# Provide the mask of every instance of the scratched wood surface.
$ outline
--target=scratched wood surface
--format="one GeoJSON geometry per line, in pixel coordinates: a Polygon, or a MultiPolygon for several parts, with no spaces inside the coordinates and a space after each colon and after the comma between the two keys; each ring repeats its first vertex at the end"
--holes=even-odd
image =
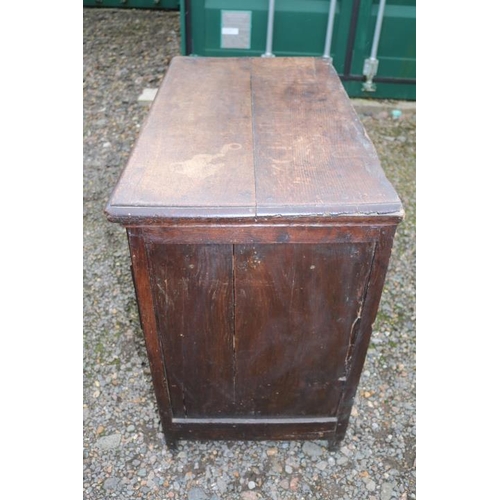
{"type": "Polygon", "coordinates": [[[402,211],[400,201],[381,168],[376,152],[353,108],[334,69],[329,62],[315,58],[205,58],[177,57],[172,62],[151,109],[129,161],[111,197],[107,210],[109,219],[120,222],[132,217],[170,219],[187,218],[333,215],[390,214],[402,211]]]}
{"type": "Polygon", "coordinates": [[[218,417],[331,417],[335,415],[346,380],[353,336],[358,327],[375,246],[373,242],[325,244],[249,245],[167,245],[149,241],[146,245],[151,272],[150,276],[158,333],[166,366],[173,418],[218,417]]]}
{"type": "Polygon", "coordinates": [[[120,206],[133,212],[134,207],[149,207],[152,213],[156,213],[155,208],[168,214],[180,213],[185,215],[217,213],[217,207],[226,207],[230,213],[244,215],[254,212],[255,200],[255,187],[252,151],[251,95],[249,78],[251,62],[245,58],[228,60],[181,57],[173,60],[150,111],[125,169],[112,197],[110,211],[118,211],[120,206]]]}
{"type": "Polygon", "coordinates": [[[347,213],[388,212],[394,211],[399,204],[397,196],[381,169],[376,152],[353,108],[332,66],[322,59],[306,58],[278,58],[272,60],[261,58],[252,60],[252,91],[255,152],[254,156],[258,215],[347,213]]]}
{"type": "Polygon", "coordinates": [[[372,326],[375,321],[378,309],[390,257],[396,226],[388,227],[381,228],[380,238],[377,243],[373,257],[368,285],[365,293],[364,306],[359,318],[351,333],[350,350],[346,359],[347,379],[337,412],[338,422],[335,428],[335,435],[334,442],[338,444],[344,439],[347,429],[352,407],[368,349],[372,332],[372,326]]]}
{"type": "Polygon", "coordinates": [[[171,245],[147,244],[151,272],[150,277],[154,292],[156,317],[169,384],[173,417],[224,416],[231,414],[234,402],[233,381],[233,312],[232,245],[171,245]]]}
{"type": "Polygon", "coordinates": [[[154,307],[155,293],[151,286],[145,243],[141,230],[135,229],[127,229],[130,253],[132,263],[133,279],[138,305],[140,320],[144,336],[158,408],[163,429],[167,442],[171,446],[176,442],[171,430],[172,412],[172,405],[167,386],[167,381],[164,372],[165,367],[162,352],[161,339],[158,333],[154,307]]]}
{"type": "Polygon", "coordinates": [[[374,244],[359,244],[317,245],[239,245],[235,247],[235,322],[236,392],[239,398],[238,412],[248,415],[265,416],[331,416],[335,414],[346,375],[345,361],[348,353],[351,332],[363,303],[365,287],[368,279],[374,244]]]}

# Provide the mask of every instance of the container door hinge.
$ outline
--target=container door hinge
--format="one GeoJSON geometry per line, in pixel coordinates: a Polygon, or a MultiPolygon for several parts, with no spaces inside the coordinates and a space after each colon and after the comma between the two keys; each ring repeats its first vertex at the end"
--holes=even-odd
{"type": "Polygon", "coordinates": [[[363,71],[363,75],[366,79],[362,86],[362,90],[368,92],[376,92],[376,84],[373,83],[373,79],[376,75],[378,70],[378,63],[379,63],[378,59],[370,57],[364,61],[363,71]]]}

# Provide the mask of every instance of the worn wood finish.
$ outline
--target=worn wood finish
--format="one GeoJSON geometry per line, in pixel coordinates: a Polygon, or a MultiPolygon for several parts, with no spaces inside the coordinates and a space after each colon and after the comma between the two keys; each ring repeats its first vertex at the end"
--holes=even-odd
{"type": "Polygon", "coordinates": [[[105,209],[109,219],[127,226],[134,280],[159,411],[168,444],[173,447],[178,439],[327,439],[334,450],[345,435],[379,302],[396,227],[403,215],[401,203],[383,173],[373,147],[355,113],[331,64],[315,58],[175,58],[164,80],[129,161],[105,209]]]}
{"type": "Polygon", "coordinates": [[[278,58],[274,61],[264,58],[252,60],[252,83],[257,209],[257,215],[288,214],[292,215],[333,213],[392,212],[400,203],[382,171],[375,151],[348,99],[335,71],[329,63],[321,59],[305,58],[278,58]]]}
{"type": "Polygon", "coordinates": [[[215,216],[218,212],[245,215],[254,213],[255,200],[252,146],[251,101],[249,73],[250,61],[245,59],[232,59],[225,63],[220,59],[198,61],[195,57],[174,58],[158,93],[128,164],[114,193],[109,209],[111,213],[123,206],[132,212],[138,207],[148,207],[151,213],[173,213],[197,216],[205,212],[215,216]],[[164,210],[165,199],[171,208],[164,210]]]}
{"type": "Polygon", "coordinates": [[[172,447],[176,447],[176,440],[172,431],[172,409],[162,353],[161,338],[157,331],[153,304],[154,300],[149,278],[149,270],[144,239],[142,237],[140,229],[127,229],[128,240],[132,264],[133,280],[138,302],[139,314],[144,335],[154,388],[163,430],[168,444],[172,447]]]}
{"type": "Polygon", "coordinates": [[[233,250],[231,245],[180,245],[169,246],[147,243],[151,281],[155,294],[155,306],[158,334],[163,340],[163,358],[166,364],[173,412],[173,417],[207,417],[226,416],[233,414],[234,398],[233,379],[234,375],[233,358],[234,315],[232,270],[233,250]]]}
{"type": "Polygon", "coordinates": [[[391,214],[401,213],[401,205],[396,193],[385,177],[374,148],[355,113],[334,69],[327,60],[310,58],[206,58],[178,57],[172,61],[126,168],[108,204],[107,212],[112,221],[122,222],[137,219],[287,216],[312,216],[391,214]]]}
{"type": "Polygon", "coordinates": [[[380,230],[379,226],[368,226],[352,225],[342,226],[333,224],[315,225],[263,224],[244,225],[232,224],[223,225],[217,224],[186,226],[166,227],[148,226],[144,227],[143,232],[149,241],[160,243],[179,244],[214,244],[221,243],[242,244],[261,243],[265,244],[284,243],[307,243],[311,244],[334,243],[356,243],[372,241],[377,238],[380,230]]]}
{"type": "Polygon", "coordinates": [[[344,363],[349,345],[349,334],[364,300],[364,292],[370,269],[373,244],[302,245],[244,245],[235,247],[235,312],[236,388],[238,399],[237,412],[243,415],[270,416],[286,415],[291,417],[313,415],[318,417],[335,415],[346,375],[344,363]]]}
{"type": "Polygon", "coordinates": [[[396,227],[382,229],[380,239],[378,240],[370,270],[370,277],[366,288],[363,306],[359,312],[359,319],[351,332],[349,343],[350,347],[346,359],[346,382],[337,412],[338,420],[335,430],[335,434],[330,444],[333,449],[337,448],[345,436],[352,407],[372,333],[372,326],[375,321],[390,257],[394,234],[396,227]]]}
{"type": "Polygon", "coordinates": [[[285,440],[308,439],[312,440],[319,439],[330,440],[334,439],[334,429],[336,424],[334,420],[317,419],[306,421],[299,419],[240,419],[227,422],[215,421],[209,419],[183,422],[176,422],[173,427],[173,431],[177,439],[197,439],[201,440],[212,439],[237,440],[285,440]]]}

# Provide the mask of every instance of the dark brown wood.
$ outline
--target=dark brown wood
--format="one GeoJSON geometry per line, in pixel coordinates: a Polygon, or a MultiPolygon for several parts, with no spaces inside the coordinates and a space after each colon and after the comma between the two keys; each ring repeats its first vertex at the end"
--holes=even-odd
{"type": "Polygon", "coordinates": [[[381,231],[381,237],[377,243],[371,264],[370,277],[366,285],[365,296],[362,307],[359,311],[358,318],[351,331],[349,343],[350,347],[345,360],[346,372],[346,380],[340,404],[337,410],[338,423],[335,429],[334,446],[344,439],[356,392],[369,344],[372,331],[372,325],[375,321],[390,256],[396,226],[385,228],[381,231]]]}
{"type": "Polygon", "coordinates": [[[396,228],[403,215],[400,201],[384,175],[374,149],[358,119],[330,63],[315,58],[268,58],[217,59],[180,57],[175,60],[165,78],[127,166],[105,210],[109,219],[127,226],[135,286],[159,411],[169,446],[181,439],[326,439],[334,450],[344,438],[378,307],[396,228]]]}
{"type": "Polygon", "coordinates": [[[317,419],[306,421],[298,419],[262,419],[261,421],[249,419],[240,419],[228,422],[207,420],[203,421],[199,420],[193,422],[188,419],[185,423],[175,422],[174,431],[177,439],[197,439],[201,440],[210,439],[239,440],[276,440],[317,439],[332,440],[334,435],[335,420],[317,419]]]}
{"type": "Polygon", "coordinates": [[[332,224],[303,225],[254,223],[253,225],[244,225],[232,224],[222,225],[216,224],[167,227],[145,226],[143,230],[144,235],[152,242],[175,244],[209,244],[224,243],[239,244],[262,243],[302,243],[317,244],[337,242],[352,243],[369,242],[377,238],[380,230],[380,226],[371,226],[349,225],[343,226],[332,224]]]}
{"type": "Polygon", "coordinates": [[[334,415],[340,400],[346,374],[344,363],[349,346],[349,333],[364,299],[364,292],[371,265],[374,244],[286,245],[259,245],[235,246],[235,308],[236,391],[238,398],[237,413],[244,415],[269,416],[312,416],[321,417],[334,415]]]}
{"type": "Polygon", "coordinates": [[[233,413],[234,399],[233,378],[234,374],[233,359],[234,312],[232,267],[233,255],[232,245],[167,245],[148,243],[149,266],[152,286],[155,291],[155,309],[157,321],[158,334],[163,340],[163,358],[166,364],[173,412],[174,417],[206,417],[227,416],[233,413]]]}
{"type": "Polygon", "coordinates": [[[161,339],[157,332],[153,302],[153,292],[150,285],[149,274],[145,244],[140,229],[128,229],[127,233],[132,265],[134,287],[138,301],[139,313],[141,324],[145,338],[146,347],[151,370],[152,379],[162,426],[167,442],[171,447],[175,447],[175,440],[172,430],[172,409],[162,354],[161,339]]]}

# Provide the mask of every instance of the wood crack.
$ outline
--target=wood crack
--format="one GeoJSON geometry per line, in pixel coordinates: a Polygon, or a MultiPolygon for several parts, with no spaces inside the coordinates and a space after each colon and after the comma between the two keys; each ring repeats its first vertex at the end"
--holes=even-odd
{"type": "Polygon", "coordinates": [[[368,274],[365,284],[359,308],[358,309],[357,315],[352,324],[349,337],[349,344],[345,360],[345,373],[346,381],[349,377],[353,354],[359,335],[359,327],[360,321],[363,315],[363,311],[369,288],[377,247],[376,242],[373,247],[368,274]]]}
{"type": "Polygon", "coordinates": [[[333,414],[339,416],[339,420],[343,417],[338,415],[339,413],[346,403],[345,399],[346,391],[348,387],[352,363],[352,360],[357,341],[359,337],[359,327],[361,320],[369,289],[378,246],[376,242],[373,247],[368,274],[361,299],[360,305],[358,309],[356,317],[351,326],[349,337],[348,346],[344,363],[344,375],[337,380],[342,383],[341,395],[340,395],[337,406],[334,410],[333,414]]]}

